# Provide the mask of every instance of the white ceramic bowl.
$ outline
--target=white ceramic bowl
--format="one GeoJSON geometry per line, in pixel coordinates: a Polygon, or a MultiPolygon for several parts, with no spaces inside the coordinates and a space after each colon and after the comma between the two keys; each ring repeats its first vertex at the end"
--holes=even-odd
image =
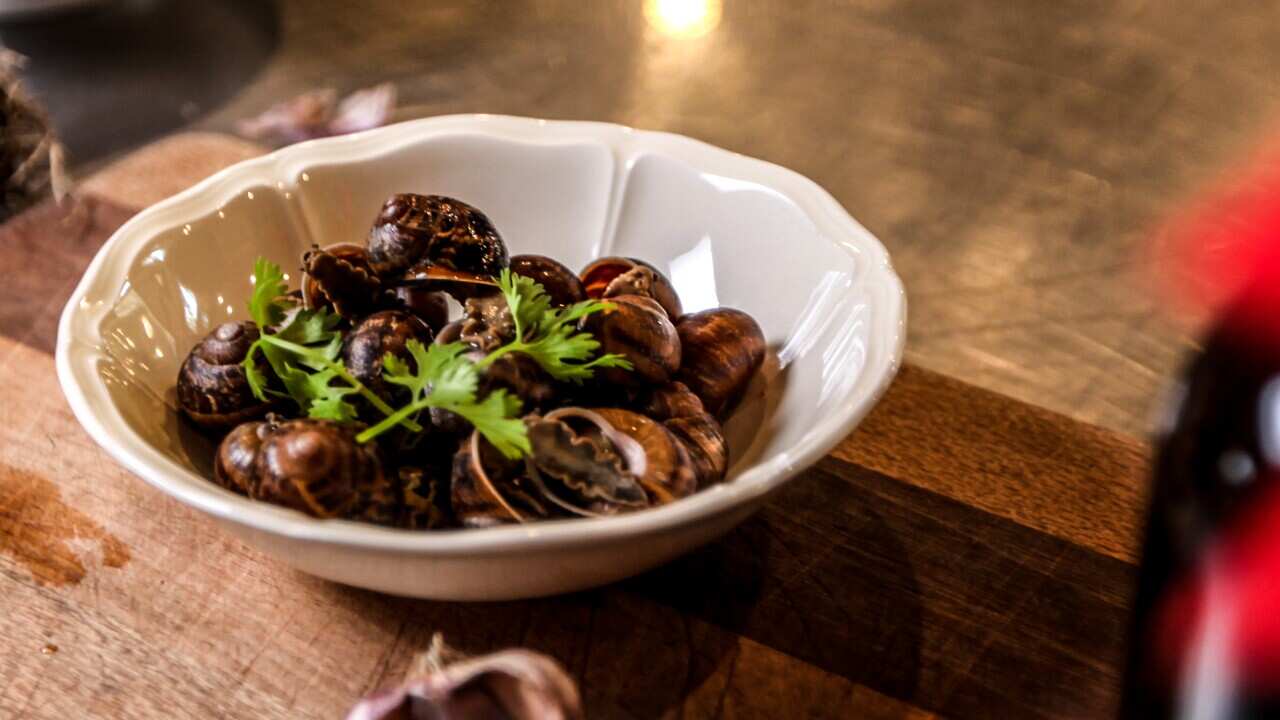
{"type": "Polygon", "coordinates": [[[236,165],[135,216],[104,245],[67,304],[59,326],[56,369],[70,405],[91,436],[119,462],[157,488],[219,520],[232,534],[306,572],[339,582],[396,594],[443,599],[505,599],[553,594],[604,584],[645,570],[710,541],[746,518],[773,492],[844,438],[881,396],[899,365],[905,331],[905,296],[882,245],[817,185],[794,172],[689,139],[606,124],[479,115],[431,118],[339,138],[303,143],[236,165]],[[172,389],[180,362],[194,342],[222,320],[244,317],[252,261],[261,254],[291,269],[309,245],[362,240],[384,198],[398,191],[456,196],[486,211],[514,253],[546,253],[575,268],[604,253],[643,257],[669,273],[688,312],[723,304],[750,311],[764,328],[776,358],[727,428],[733,453],[728,482],[667,506],[607,519],[582,519],[478,530],[408,532],[343,521],[324,521],[234,495],[208,481],[210,447],[177,420],[172,389]]]}

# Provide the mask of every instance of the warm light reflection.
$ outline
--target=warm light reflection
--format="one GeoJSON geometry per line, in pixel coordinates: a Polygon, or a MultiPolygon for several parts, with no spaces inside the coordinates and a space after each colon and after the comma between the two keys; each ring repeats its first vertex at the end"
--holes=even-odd
{"type": "Polygon", "coordinates": [[[722,8],[722,0],[645,0],[644,13],[647,23],[656,30],[666,36],[676,38],[694,38],[704,36],[716,28],[721,20],[722,8]]]}

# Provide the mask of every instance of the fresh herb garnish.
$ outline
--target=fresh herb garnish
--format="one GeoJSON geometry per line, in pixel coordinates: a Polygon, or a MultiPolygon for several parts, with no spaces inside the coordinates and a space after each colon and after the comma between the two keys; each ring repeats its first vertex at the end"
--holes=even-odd
{"type": "Polygon", "coordinates": [[[611,310],[613,304],[596,300],[583,301],[564,308],[553,308],[543,286],[531,279],[504,270],[496,281],[512,313],[515,337],[476,362],[465,355],[467,347],[461,343],[427,346],[413,339],[406,343],[412,364],[389,352],[383,359],[385,381],[409,390],[409,403],[395,410],[347,372],[339,357],[342,340],[338,317],[324,309],[308,310],[286,299],[287,284],[279,266],[259,257],[254,269],[254,289],[249,302],[250,315],[259,327],[260,337],[251,347],[243,364],[253,394],[264,401],[270,396],[291,397],[308,416],[346,422],[357,420],[357,410],[349,398],[359,394],[387,417],[356,435],[358,442],[367,442],[399,425],[417,433],[424,430],[417,420],[423,411],[437,407],[465,418],[503,455],[514,460],[531,451],[519,399],[501,388],[477,398],[480,372],[501,357],[515,351],[529,356],[554,379],[581,383],[600,367],[633,368],[629,361],[617,354],[593,356],[601,345],[591,334],[578,330],[578,321],[592,313],[611,310]],[[286,392],[275,390],[256,362],[260,352],[286,392]]]}
{"type": "Polygon", "coordinates": [[[606,354],[591,358],[601,345],[590,333],[578,331],[577,324],[580,319],[593,313],[613,309],[612,303],[595,300],[587,300],[559,309],[553,308],[543,286],[531,279],[503,270],[497,281],[510,309],[515,329],[515,339],[496,349],[478,363],[482,369],[505,354],[519,352],[529,356],[555,379],[579,383],[593,376],[594,367],[615,367],[631,370],[633,365],[621,355],[606,354]]]}
{"type": "MultiPolygon", "coordinates": [[[[250,348],[243,363],[250,387],[257,399],[266,400],[271,396],[292,398],[308,417],[344,421],[356,420],[357,410],[348,398],[357,393],[386,416],[396,411],[351,375],[338,358],[342,340],[341,332],[337,328],[340,318],[324,309],[312,310],[300,307],[284,298],[287,288],[281,267],[260,257],[254,267],[254,288],[248,305],[249,313],[259,328],[259,338],[250,348]],[[284,394],[270,387],[268,377],[257,366],[257,353],[262,354],[285,389],[284,394]]],[[[412,430],[421,432],[422,427],[409,419],[403,424],[412,430]]]]}
{"type": "Polygon", "coordinates": [[[523,421],[519,417],[522,402],[502,388],[491,392],[478,401],[479,365],[463,355],[467,348],[461,343],[425,346],[416,340],[408,340],[406,347],[414,361],[412,365],[390,353],[384,357],[384,377],[388,382],[407,388],[411,394],[411,401],[395,413],[357,436],[358,441],[365,442],[429,408],[439,408],[458,414],[468,421],[504,456],[514,459],[528,453],[530,447],[523,421]]]}

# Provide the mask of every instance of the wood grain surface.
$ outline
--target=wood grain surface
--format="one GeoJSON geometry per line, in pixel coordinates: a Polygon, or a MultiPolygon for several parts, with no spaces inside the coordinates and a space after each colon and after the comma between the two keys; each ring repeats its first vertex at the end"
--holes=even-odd
{"type": "Polygon", "coordinates": [[[92,182],[71,207],[40,206],[0,228],[0,267],[29,269],[0,282],[0,604],[0,718],[122,717],[337,718],[356,696],[397,679],[435,631],[471,653],[522,644],[556,656],[578,677],[592,718],[1100,717],[1114,712],[1146,452],[1138,441],[909,365],[861,428],[754,517],[721,541],[644,576],[600,590],[545,600],[491,604],[452,604],[392,598],[302,576],[223,534],[209,520],[153,489],[111,462],[77,426],[57,386],[51,354],[57,312],[98,245],[133,211],[128,199],[154,199],[252,151],[242,143],[207,135],[179,136],[127,159],[92,182]]]}

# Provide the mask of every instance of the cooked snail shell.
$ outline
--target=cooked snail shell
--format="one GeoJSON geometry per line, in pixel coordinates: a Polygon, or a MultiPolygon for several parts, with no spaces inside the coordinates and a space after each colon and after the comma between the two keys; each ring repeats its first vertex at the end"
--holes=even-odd
{"type": "Polygon", "coordinates": [[[375,446],[358,444],[355,439],[359,426],[315,419],[298,419],[279,422],[272,418],[268,423],[249,423],[228,435],[219,448],[216,467],[220,481],[234,488],[242,488],[252,498],[291,508],[321,518],[377,519],[380,515],[374,508],[387,502],[389,487],[375,446]]]}
{"type": "Polygon", "coordinates": [[[395,388],[387,383],[383,376],[383,365],[386,354],[390,353],[404,360],[412,366],[413,360],[406,347],[408,341],[416,339],[426,345],[432,341],[432,331],[418,318],[403,311],[389,310],[379,312],[365,318],[348,333],[343,343],[341,354],[343,362],[349,373],[377,395],[388,402],[392,402],[395,388]]]}
{"type": "Polygon", "coordinates": [[[584,319],[583,329],[591,333],[600,344],[599,353],[618,353],[631,362],[633,369],[629,371],[619,368],[603,368],[596,371],[596,377],[604,382],[634,387],[646,384],[664,385],[680,369],[682,352],[680,339],[673,324],[661,306],[652,298],[634,295],[624,295],[610,298],[614,308],[589,315],[584,319]]]}
{"type": "Polygon", "coordinates": [[[677,378],[690,388],[701,399],[706,410],[719,418],[727,416],[739,402],[748,384],[763,362],[766,344],[762,330],[752,317],[746,313],[732,308],[718,308],[682,316],[676,324],[682,352],[682,360],[677,378]]]}
{"type": "Polygon", "coordinates": [[[639,295],[649,297],[657,301],[673,321],[682,316],[682,308],[678,295],[668,278],[652,265],[639,259],[614,256],[598,259],[587,265],[579,275],[587,296],[595,299],[615,297],[625,295],[639,295]]]}
{"type": "Polygon", "coordinates": [[[343,243],[323,248],[315,247],[303,255],[302,295],[307,308],[316,309],[325,307],[332,308],[336,314],[349,319],[362,316],[372,311],[379,300],[382,285],[370,266],[366,248],[350,243],[343,243]]]}
{"type": "Polygon", "coordinates": [[[491,285],[491,279],[508,266],[508,254],[504,243],[492,223],[483,212],[459,200],[437,195],[396,194],[389,198],[381,209],[368,239],[369,259],[374,272],[385,281],[395,283],[405,280],[442,283],[456,296],[463,297],[474,294],[474,288],[461,287],[472,284],[491,285]]]}
{"type": "Polygon", "coordinates": [[[197,425],[210,429],[227,429],[246,421],[264,416],[272,407],[272,403],[262,401],[254,396],[242,365],[249,349],[259,336],[259,331],[253,322],[228,322],[217,327],[198,343],[187,356],[180,369],[176,387],[178,405],[182,412],[197,425]]]}
{"type": "Polygon", "coordinates": [[[513,256],[510,261],[510,269],[512,273],[529,278],[542,285],[554,306],[563,307],[588,299],[580,278],[572,270],[552,258],[542,255],[524,254],[513,256]]]}
{"type": "Polygon", "coordinates": [[[454,516],[463,527],[488,527],[505,523],[524,522],[547,518],[552,514],[547,505],[518,473],[519,465],[504,458],[477,432],[473,432],[454,455],[451,479],[451,503],[454,516]]]}
{"type": "Polygon", "coordinates": [[[632,438],[643,448],[645,455],[644,472],[636,478],[648,493],[653,504],[664,504],[691,494],[697,489],[697,481],[692,461],[684,445],[669,430],[649,417],[623,409],[603,408],[594,411],[616,430],[632,438]]]}

